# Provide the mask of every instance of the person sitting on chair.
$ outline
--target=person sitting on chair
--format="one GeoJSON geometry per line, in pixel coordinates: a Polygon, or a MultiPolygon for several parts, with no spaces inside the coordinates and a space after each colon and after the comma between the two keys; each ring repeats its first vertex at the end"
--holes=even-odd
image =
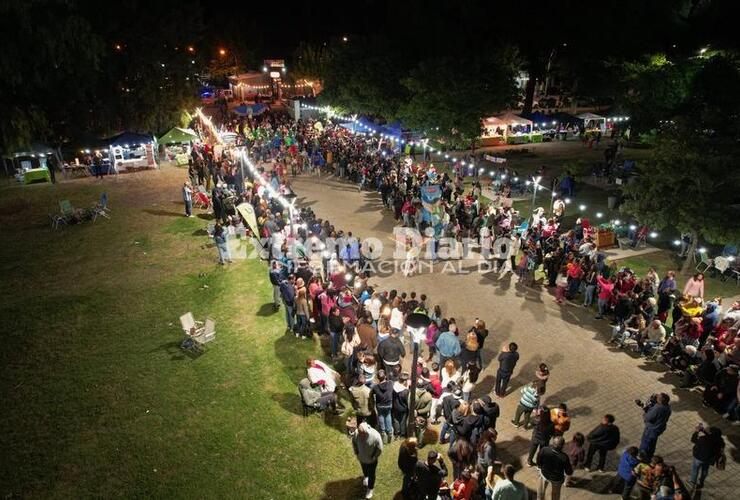
{"type": "Polygon", "coordinates": [[[337,396],[332,392],[328,392],[322,391],[320,386],[311,383],[308,378],[303,378],[299,384],[299,389],[303,403],[306,406],[314,408],[320,411],[324,411],[330,409],[338,414],[342,413],[343,409],[338,403],[337,396]]]}

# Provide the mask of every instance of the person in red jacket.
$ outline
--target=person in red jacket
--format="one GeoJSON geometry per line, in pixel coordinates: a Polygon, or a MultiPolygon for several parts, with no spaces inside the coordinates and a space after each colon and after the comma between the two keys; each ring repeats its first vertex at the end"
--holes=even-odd
{"type": "Polygon", "coordinates": [[[611,298],[614,287],[615,279],[613,276],[608,281],[601,276],[598,276],[597,280],[600,288],[598,296],[598,314],[595,319],[602,319],[607,310],[608,305],[611,298]]]}

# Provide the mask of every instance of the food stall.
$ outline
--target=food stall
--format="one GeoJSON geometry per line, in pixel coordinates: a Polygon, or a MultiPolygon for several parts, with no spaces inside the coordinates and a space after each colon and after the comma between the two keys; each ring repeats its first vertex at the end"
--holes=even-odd
{"type": "Polygon", "coordinates": [[[57,153],[54,149],[46,145],[39,143],[33,143],[27,148],[13,152],[4,157],[6,172],[10,174],[9,165],[13,168],[13,173],[18,181],[24,184],[28,184],[36,182],[51,182],[49,170],[51,157],[55,157],[57,153]]]}
{"type": "Polygon", "coordinates": [[[506,113],[483,119],[483,133],[480,139],[481,145],[485,146],[505,144],[517,144],[533,142],[541,142],[543,135],[533,133],[533,122],[530,120],[517,115],[513,113],[506,113]]]}
{"type": "Polygon", "coordinates": [[[164,147],[164,154],[166,159],[175,161],[177,165],[188,165],[192,142],[196,142],[200,140],[198,134],[191,129],[187,129],[175,127],[158,139],[158,143],[164,147]]]}
{"type": "Polygon", "coordinates": [[[606,130],[606,118],[602,116],[593,113],[588,112],[576,116],[583,121],[583,126],[587,134],[594,134],[600,132],[603,134],[606,130]]]}
{"type": "Polygon", "coordinates": [[[129,132],[125,132],[105,140],[108,146],[110,161],[114,172],[118,173],[126,171],[134,171],[157,167],[155,152],[156,150],[156,141],[153,136],[146,134],[138,134],[129,132]]]}

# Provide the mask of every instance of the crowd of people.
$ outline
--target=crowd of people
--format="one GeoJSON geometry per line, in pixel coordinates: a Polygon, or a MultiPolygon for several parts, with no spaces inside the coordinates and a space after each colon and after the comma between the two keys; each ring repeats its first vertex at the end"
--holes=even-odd
{"type": "MultiPolygon", "coordinates": [[[[737,366],[740,361],[740,303],[723,312],[721,299],[704,300],[701,274],[692,278],[680,294],[673,272],[661,279],[653,269],[644,278],[608,262],[596,247],[590,226],[580,218],[571,229],[562,226],[566,205],[558,197],[549,216],[540,208],[525,220],[504,201],[516,186],[513,174],[496,177],[501,204],[482,202],[483,179],[476,178],[466,194],[465,168],[439,172],[427,163],[406,162],[391,143],[307,120],[294,123],[278,115],[240,120],[229,127],[238,133],[237,143],[246,145],[258,166],[268,162],[273,168],[243,180],[236,163],[208,146],[193,149],[192,186],[213,181],[212,204],[221,228],[216,236],[229,233],[222,228],[240,223],[237,211],[228,208],[216,213],[216,199],[225,195],[234,198],[231,207],[247,201],[254,209],[261,237],[270,238],[269,269],[275,309],[284,309],[287,331],[298,338],[326,335],[331,364],[314,358],[306,360],[307,375],[299,387],[304,405],[323,411],[344,412],[342,400],[351,401],[353,417],[347,422],[352,445],[362,469],[367,499],[373,496],[376,466],[385,445],[401,439],[398,461],[404,498],[527,498],[526,487],[515,479],[516,467],[497,461],[496,427],[500,412],[496,399],[511,395],[508,385],[519,359],[519,345],[510,341],[495,355],[498,365],[492,394],[481,394],[475,389],[486,363],[483,347],[490,333],[481,318],[466,327],[424,295],[409,291],[375,289],[363,265],[362,239],[305,209],[294,214],[266,191],[290,194],[291,177],[306,172],[321,178],[326,172],[381,194],[383,202],[399,223],[422,231],[434,225],[432,238],[478,238],[482,248],[488,240],[503,246],[490,254],[498,273],[514,272],[528,285],[542,272],[559,303],[576,302],[598,311],[597,318],[613,319],[613,342],[634,348],[684,373],[684,385],[704,384],[704,402],[737,421],[737,366]],[[413,360],[413,341],[405,320],[417,312],[430,317],[418,359],[413,360]],[[439,184],[442,194],[438,221],[425,217],[420,188],[439,184]],[[318,257],[288,249],[292,237],[318,241],[322,249],[318,257]],[[420,453],[432,435],[427,429],[440,425],[438,443],[449,444],[446,459],[435,451],[420,453]]],[[[607,452],[617,449],[622,439],[613,415],[605,415],[589,434],[569,433],[571,418],[565,401],[552,408],[543,404],[551,369],[542,362],[521,390],[512,426],[532,431],[527,465],[539,467],[538,497],[559,498],[561,487],[575,484],[574,469],[589,470],[598,455],[597,470],[604,470],[607,452]]],[[[671,414],[668,395],[658,394],[643,404],[645,427],[639,446],[628,447],[621,456],[612,487],[627,499],[636,486],[642,498],[690,498],[691,489],[702,487],[710,465],[722,462],[724,443],[719,428],[698,428],[693,437],[694,459],[690,481],[686,486],[673,469],[655,454],[658,437],[665,431],[671,414]]],[[[220,248],[221,262],[229,261],[220,248]]]]}

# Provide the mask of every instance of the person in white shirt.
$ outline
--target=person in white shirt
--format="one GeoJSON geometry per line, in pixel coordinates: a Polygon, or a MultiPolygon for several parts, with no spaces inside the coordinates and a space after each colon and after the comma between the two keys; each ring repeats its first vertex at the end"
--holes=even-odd
{"type": "Polygon", "coordinates": [[[310,382],[321,387],[323,392],[332,392],[336,391],[337,381],[339,378],[339,374],[323,362],[309,357],[306,362],[307,368],[307,375],[310,382]]]}
{"type": "Polygon", "coordinates": [[[374,292],[372,296],[364,302],[364,306],[367,311],[371,314],[373,321],[373,326],[377,331],[377,325],[381,314],[382,302],[379,297],[379,292],[374,292]]]}

